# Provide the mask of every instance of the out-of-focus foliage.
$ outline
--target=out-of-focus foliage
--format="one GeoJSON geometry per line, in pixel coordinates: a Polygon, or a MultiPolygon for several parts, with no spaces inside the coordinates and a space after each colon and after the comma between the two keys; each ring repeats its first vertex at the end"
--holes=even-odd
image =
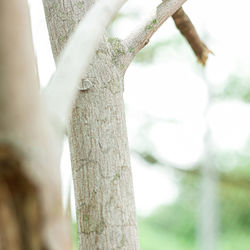
{"type": "MultiPolygon", "coordinates": [[[[179,184],[180,190],[180,194],[176,202],[170,205],[161,206],[148,216],[139,216],[138,222],[141,250],[192,250],[197,249],[197,243],[199,234],[197,231],[197,226],[199,218],[199,211],[198,213],[200,190],[200,180],[199,175],[185,174],[178,174],[179,184]]],[[[250,174],[250,164],[247,160],[244,164],[244,157],[242,158],[238,155],[239,159],[235,161],[238,165],[233,166],[230,171],[221,171],[221,181],[219,187],[220,226],[219,245],[219,250],[245,250],[249,249],[250,239],[249,240],[250,230],[250,198],[249,193],[250,183],[248,182],[250,174]],[[248,187],[243,183],[249,183],[248,187]],[[225,175],[228,178],[224,179],[225,175]]],[[[220,169],[226,169],[225,166],[220,169]]],[[[227,156],[223,155],[222,159],[227,156]]],[[[77,241],[75,232],[75,240],[77,241]]]]}
{"type": "Polygon", "coordinates": [[[72,224],[72,231],[73,245],[73,250],[75,250],[79,249],[78,246],[78,237],[77,230],[77,226],[76,222],[72,224]]]}
{"type": "Polygon", "coordinates": [[[215,161],[215,165],[222,175],[232,180],[239,180],[238,183],[240,185],[249,185],[249,189],[250,187],[250,156],[248,152],[250,146],[246,146],[245,150],[242,152],[234,152],[232,151],[222,152],[216,157],[215,161]]]}
{"type": "Polygon", "coordinates": [[[246,102],[250,102],[250,79],[246,77],[237,75],[238,74],[234,74],[229,77],[225,86],[223,90],[220,94],[219,92],[218,98],[236,98],[242,100],[246,102]]]}
{"type": "Polygon", "coordinates": [[[194,249],[196,243],[195,242],[196,229],[195,224],[195,209],[192,205],[192,202],[180,200],[174,204],[170,206],[164,206],[155,211],[153,214],[148,217],[143,218],[139,218],[139,233],[141,245],[141,250],[147,250],[151,249],[164,250],[194,249]]]}
{"type": "Polygon", "coordinates": [[[221,187],[220,193],[221,203],[221,232],[223,236],[229,233],[236,232],[240,232],[241,234],[245,232],[249,234],[250,232],[250,198],[247,190],[242,188],[232,187],[221,187]]]}
{"type": "MultiPolygon", "coordinates": [[[[191,178],[188,174],[180,183],[182,191],[178,199],[174,204],[167,206],[162,206],[149,216],[139,218],[139,227],[141,246],[141,250],[148,250],[152,249],[159,250],[179,250],[183,249],[187,250],[196,248],[198,235],[197,230],[198,213],[199,191],[199,178],[191,178]]],[[[220,223],[221,225],[219,239],[219,249],[226,250],[233,250],[235,249],[244,250],[249,248],[250,220],[250,201],[249,190],[245,189],[240,186],[228,185],[221,181],[219,194],[220,206],[220,223]]],[[[248,172],[250,172],[250,167],[248,166],[248,172]]]]}
{"type": "Polygon", "coordinates": [[[166,53],[166,57],[169,54],[172,49],[183,49],[184,39],[180,36],[173,36],[172,38],[167,40],[157,41],[151,44],[152,43],[150,43],[142,50],[136,55],[135,60],[136,63],[140,63],[147,64],[152,63],[157,55],[158,52],[159,54],[161,50],[164,49],[168,50],[168,53],[166,53]],[[170,47],[170,51],[169,49],[170,47]]]}

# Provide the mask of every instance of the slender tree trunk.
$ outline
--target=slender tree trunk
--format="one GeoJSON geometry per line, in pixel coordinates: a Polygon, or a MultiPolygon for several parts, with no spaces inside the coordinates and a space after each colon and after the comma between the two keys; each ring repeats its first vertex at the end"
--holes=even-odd
{"type": "MultiPolygon", "coordinates": [[[[80,249],[106,250],[122,248],[121,249],[135,250],[139,249],[132,180],[127,137],[123,98],[123,79],[122,66],[118,61],[116,55],[124,52],[118,40],[108,40],[105,35],[89,68],[88,72],[83,78],[79,90],[78,96],[74,106],[70,123],[69,136],[75,192],[78,228],[80,249]]],[[[53,53],[56,61],[58,56],[74,27],[94,1],[80,1],[72,0],[55,2],[47,0],[43,0],[53,53]]]]}
{"type": "Polygon", "coordinates": [[[213,99],[211,86],[204,76],[204,80],[206,84],[208,95],[208,102],[205,111],[204,116],[206,123],[206,132],[204,138],[204,156],[203,163],[201,167],[201,186],[200,191],[201,195],[200,202],[200,212],[198,232],[199,240],[199,249],[204,250],[214,250],[218,249],[219,220],[218,192],[218,187],[219,177],[214,161],[214,153],[212,140],[211,129],[209,125],[208,118],[209,109],[213,103],[213,99]]]}
{"type": "Polygon", "coordinates": [[[120,248],[129,249],[138,249],[136,220],[133,194],[132,179],[130,167],[128,146],[127,139],[122,92],[122,86],[123,82],[121,76],[112,62],[112,57],[109,53],[108,45],[106,42],[101,48],[100,55],[97,56],[86,77],[87,80],[92,82],[93,86],[89,89],[80,93],[73,111],[70,129],[70,139],[73,169],[73,175],[75,184],[77,212],[79,216],[78,220],[79,224],[78,229],[81,249],[116,249],[120,248]]]}

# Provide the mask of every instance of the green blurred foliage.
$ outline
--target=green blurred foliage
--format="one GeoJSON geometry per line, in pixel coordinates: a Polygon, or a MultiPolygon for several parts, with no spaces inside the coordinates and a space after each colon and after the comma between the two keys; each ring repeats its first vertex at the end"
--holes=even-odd
{"type": "Polygon", "coordinates": [[[172,49],[173,50],[183,49],[184,41],[184,40],[181,36],[177,35],[169,39],[160,41],[155,41],[154,43],[150,43],[137,54],[133,62],[147,64],[153,63],[157,54],[158,53],[162,51],[160,50],[164,50],[167,52],[166,55],[166,56],[171,53],[172,49]]]}
{"type": "MultiPolygon", "coordinates": [[[[194,178],[190,176],[186,176],[180,184],[182,191],[178,199],[175,203],[168,206],[163,206],[156,210],[149,216],[139,218],[139,231],[141,246],[141,250],[148,250],[152,249],[157,250],[178,250],[182,249],[189,250],[197,248],[197,230],[198,214],[199,190],[199,178],[194,178]]],[[[223,182],[220,185],[219,200],[220,198],[220,223],[221,225],[219,238],[219,249],[224,250],[245,250],[249,249],[250,243],[250,198],[248,189],[245,189],[241,187],[236,187],[232,185],[228,185],[223,182]]]]}
{"type": "Polygon", "coordinates": [[[73,245],[73,250],[77,250],[78,248],[78,236],[77,229],[77,225],[74,221],[72,224],[72,231],[73,245]]]}
{"type": "Polygon", "coordinates": [[[223,89],[216,97],[221,99],[230,98],[239,99],[249,103],[250,101],[250,80],[249,76],[240,76],[236,73],[229,76],[223,89]]]}
{"type": "MultiPolygon", "coordinates": [[[[248,232],[250,235],[250,201],[249,190],[242,188],[230,186],[223,187],[221,183],[220,195],[221,203],[221,231],[222,235],[227,234],[231,232],[248,232]]],[[[249,241],[250,244],[250,238],[249,241]]]]}
{"type": "MultiPolygon", "coordinates": [[[[198,178],[185,177],[183,180],[182,191],[177,201],[173,204],[160,207],[148,216],[138,218],[139,237],[140,239],[141,250],[193,250],[197,248],[197,230],[198,208],[199,189],[198,178]]],[[[220,197],[220,220],[221,225],[219,239],[219,250],[248,250],[250,245],[250,197],[247,189],[237,188],[222,183],[220,186],[219,198],[220,197]]],[[[75,249],[77,249],[77,244],[76,225],[74,225],[75,230],[74,231],[75,249]]]]}
{"type": "MultiPolygon", "coordinates": [[[[193,169],[192,171],[181,172],[177,171],[176,176],[179,181],[179,185],[180,193],[177,201],[173,204],[160,207],[148,216],[139,218],[139,231],[141,246],[141,250],[150,250],[148,249],[161,250],[197,249],[198,236],[197,227],[199,219],[200,181],[200,176],[198,171],[193,169]]],[[[250,241],[250,197],[249,193],[250,185],[250,158],[247,152],[249,146],[246,146],[245,151],[239,152],[234,152],[230,151],[219,154],[216,158],[216,166],[220,174],[219,190],[218,194],[219,198],[219,222],[220,226],[218,238],[219,250],[245,250],[249,249],[250,241]]],[[[152,157],[157,162],[157,158],[153,155],[149,159],[143,154],[137,154],[149,164],[152,157]]],[[[153,168],[158,165],[152,165],[153,168]]]]}
{"type": "Polygon", "coordinates": [[[191,243],[182,238],[177,235],[171,234],[170,235],[168,231],[165,231],[161,228],[159,228],[146,221],[142,220],[144,219],[139,219],[138,225],[139,227],[139,236],[141,248],[141,250],[181,250],[186,249],[184,250],[189,250],[193,249],[193,243],[191,243]]]}

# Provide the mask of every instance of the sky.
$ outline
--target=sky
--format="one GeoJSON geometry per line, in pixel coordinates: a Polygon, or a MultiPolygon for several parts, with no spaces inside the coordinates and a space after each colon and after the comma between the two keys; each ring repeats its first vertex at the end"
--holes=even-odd
{"type": "MultiPolygon", "coordinates": [[[[148,150],[161,159],[178,165],[183,168],[190,167],[202,159],[204,151],[204,137],[208,123],[212,133],[213,144],[217,151],[238,151],[243,150],[250,134],[250,106],[239,100],[232,100],[214,101],[207,111],[209,100],[209,90],[217,90],[223,87],[229,77],[236,73],[244,77],[249,77],[250,55],[250,34],[248,25],[250,21],[249,9],[250,3],[246,0],[233,1],[229,0],[211,1],[190,0],[185,3],[184,8],[190,17],[198,31],[214,54],[208,61],[207,67],[203,70],[196,63],[196,59],[187,45],[185,50],[175,51],[168,48],[162,49],[157,53],[152,64],[144,64],[132,63],[125,76],[125,90],[124,94],[126,109],[129,143],[131,149],[148,150]]],[[[178,186],[174,174],[161,168],[152,168],[136,155],[132,154],[132,164],[137,210],[145,215],[161,204],[173,202],[178,196],[178,186]],[[149,180],[153,185],[148,185],[149,180]]],[[[53,58],[51,52],[42,5],[42,1],[29,0],[31,13],[33,37],[38,64],[41,85],[45,87],[55,69],[53,58]]],[[[124,38],[141,22],[152,12],[159,1],[149,1],[131,0],[122,8],[121,12],[129,15],[113,25],[112,30],[115,36],[124,38]]],[[[172,21],[168,20],[151,39],[150,44],[170,38],[179,34],[172,21]]],[[[64,186],[64,194],[69,191],[70,177],[70,164],[68,147],[66,142],[62,160],[62,173],[64,186]]]]}

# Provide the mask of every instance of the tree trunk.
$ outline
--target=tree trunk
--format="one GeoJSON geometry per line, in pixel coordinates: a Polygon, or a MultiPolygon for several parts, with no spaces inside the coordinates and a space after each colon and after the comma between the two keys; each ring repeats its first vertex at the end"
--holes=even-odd
{"type": "Polygon", "coordinates": [[[208,119],[209,109],[213,103],[212,89],[205,77],[204,79],[208,94],[208,102],[205,111],[204,115],[204,119],[206,122],[206,132],[204,136],[204,156],[203,163],[201,167],[200,200],[200,212],[199,216],[198,239],[199,249],[204,250],[214,250],[218,249],[219,220],[219,216],[218,195],[218,185],[219,177],[214,160],[215,158],[212,139],[211,129],[209,125],[208,119]]]}
{"type": "MultiPolygon", "coordinates": [[[[116,55],[124,52],[118,40],[108,39],[105,35],[89,68],[88,72],[83,78],[73,110],[69,128],[69,138],[75,191],[78,229],[80,249],[106,250],[122,248],[121,249],[135,250],[139,249],[132,180],[127,137],[123,98],[123,75],[121,66],[118,62],[116,55]]],[[[54,2],[47,0],[43,0],[54,58],[57,59],[59,54],[72,31],[83,15],[94,1],[81,1],[71,0],[54,2]]]]}

